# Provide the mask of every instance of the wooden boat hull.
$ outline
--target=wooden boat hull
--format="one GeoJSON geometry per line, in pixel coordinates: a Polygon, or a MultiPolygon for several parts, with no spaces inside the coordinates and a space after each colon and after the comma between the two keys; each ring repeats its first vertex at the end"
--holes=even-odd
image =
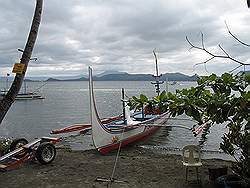
{"type": "Polygon", "coordinates": [[[160,127],[154,125],[160,125],[166,123],[167,118],[168,114],[157,115],[150,119],[143,121],[138,121],[130,122],[130,124],[124,124],[117,121],[112,121],[109,123],[104,124],[101,120],[98,114],[97,108],[95,102],[93,87],[92,72],[91,68],[89,68],[89,84],[90,104],[91,118],[90,116],[92,128],[92,137],[94,145],[98,151],[104,154],[116,149],[141,140],[151,135],[157,131],[160,127]]]}
{"type": "Polygon", "coordinates": [[[147,138],[153,134],[158,130],[161,128],[159,127],[151,127],[151,128],[138,134],[137,134],[126,139],[123,139],[121,143],[120,142],[116,142],[106,146],[100,147],[99,146],[98,151],[102,154],[106,154],[110,152],[119,148],[121,144],[121,147],[123,147],[130,144],[141,141],[147,138]]]}

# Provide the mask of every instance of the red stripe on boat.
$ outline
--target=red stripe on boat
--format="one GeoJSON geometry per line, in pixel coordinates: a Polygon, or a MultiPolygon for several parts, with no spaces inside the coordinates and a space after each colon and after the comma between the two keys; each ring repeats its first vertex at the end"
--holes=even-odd
{"type": "Polygon", "coordinates": [[[68,127],[64,128],[51,131],[50,134],[56,134],[65,133],[77,131],[82,131],[80,130],[91,128],[91,125],[87,124],[83,125],[75,125],[68,127]]]}
{"type": "MultiPolygon", "coordinates": [[[[140,141],[148,137],[153,134],[159,129],[161,128],[159,127],[151,127],[149,128],[143,132],[134,136],[127,138],[129,139],[123,140],[122,139],[121,147],[123,147],[134,142],[140,141]]],[[[106,154],[113,150],[118,149],[120,144],[120,142],[118,142],[116,143],[102,147],[98,148],[98,151],[102,154],[106,154]]]]}

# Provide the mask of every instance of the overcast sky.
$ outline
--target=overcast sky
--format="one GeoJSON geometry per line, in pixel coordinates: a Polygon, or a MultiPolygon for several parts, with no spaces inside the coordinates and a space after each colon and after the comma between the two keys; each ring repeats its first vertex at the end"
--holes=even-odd
{"type": "MultiPolygon", "coordinates": [[[[39,34],[32,56],[38,57],[38,62],[30,62],[27,76],[60,76],[86,74],[88,65],[92,66],[95,72],[100,72],[110,70],[125,71],[131,73],[154,73],[154,59],[152,51],[155,47],[158,57],[160,72],[179,72],[190,75],[197,74],[209,74],[213,72],[219,74],[223,72],[232,70],[237,64],[219,59],[209,62],[206,70],[204,66],[193,66],[197,63],[205,61],[209,56],[201,51],[195,49],[189,50],[190,47],[184,37],[188,36],[193,43],[200,45],[200,32],[203,32],[205,46],[214,53],[222,54],[217,44],[222,45],[226,51],[239,60],[250,63],[250,49],[238,44],[228,33],[224,21],[226,21],[231,31],[245,42],[250,43],[250,11],[247,7],[246,0],[63,0],[44,0],[44,6],[39,34]]],[[[23,48],[29,31],[35,4],[35,0],[0,0],[0,77],[10,73],[13,65],[21,55],[16,48],[23,48]]]]}

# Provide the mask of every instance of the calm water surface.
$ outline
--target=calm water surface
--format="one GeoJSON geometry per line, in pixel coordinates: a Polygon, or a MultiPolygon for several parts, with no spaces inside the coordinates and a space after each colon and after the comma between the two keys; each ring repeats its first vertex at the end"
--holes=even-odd
{"type": "MultiPolygon", "coordinates": [[[[15,101],[0,127],[0,136],[9,137],[24,137],[31,140],[37,137],[48,136],[51,130],[61,128],[79,123],[90,123],[89,119],[90,115],[89,110],[88,82],[81,81],[77,82],[49,82],[40,90],[45,99],[39,100],[15,101]]],[[[195,144],[202,143],[202,148],[205,158],[229,158],[219,150],[219,144],[221,141],[221,137],[226,130],[225,126],[221,125],[215,125],[210,129],[210,133],[204,138],[198,137],[194,137],[191,132],[185,129],[175,128],[163,128],[148,140],[140,145],[143,147],[149,148],[156,152],[179,153],[182,147],[188,144],[195,144]]],[[[94,83],[96,99],[99,113],[102,118],[116,115],[122,113],[120,98],[121,100],[121,88],[125,88],[127,96],[137,95],[141,93],[151,96],[155,95],[153,86],[149,82],[133,81],[99,81],[94,83]]],[[[64,144],[68,145],[73,149],[78,150],[93,149],[91,134],[83,135],[69,136],[65,139],[64,144]]],[[[193,82],[179,82],[174,85],[168,85],[168,91],[174,91],[178,88],[187,88],[197,84],[193,82]]],[[[170,120],[168,124],[184,124],[191,127],[194,123],[190,121],[176,120],[170,120]]],[[[34,90],[43,84],[38,82],[27,82],[29,92],[34,90]]],[[[1,82],[0,88],[4,87],[5,83],[1,82]]],[[[166,85],[161,87],[165,89],[166,85]]]]}

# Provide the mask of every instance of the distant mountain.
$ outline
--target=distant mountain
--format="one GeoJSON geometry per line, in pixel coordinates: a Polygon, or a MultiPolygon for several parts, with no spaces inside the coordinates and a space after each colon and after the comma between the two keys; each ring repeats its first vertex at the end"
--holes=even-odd
{"type": "MultiPolygon", "coordinates": [[[[93,80],[100,81],[153,81],[154,79],[151,74],[130,74],[125,72],[111,71],[105,71],[104,73],[98,74],[93,77],[93,80]]],[[[83,75],[79,75],[77,76],[73,76],[57,77],[49,78],[43,77],[43,79],[40,78],[42,77],[38,77],[41,79],[34,79],[31,77],[24,78],[27,82],[44,80],[45,81],[51,82],[60,81],[88,81],[88,76],[83,75]]],[[[198,77],[198,75],[189,76],[181,73],[166,73],[162,75],[161,80],[166,81],[164,80],[173,81],[196,81],[198,77]]],[[[0,76],[0,81],[6,81],[6,78],[1,78],[0,76]]],[[[10,83],[13,79],[13,76],[8,79],[10,83]]]]}
{"type": "MultiPolygon", "coordinates": [[[[52,78],[48,77],[33,77],[33,76],[31,77],[27,76],[29,77],[25,77],[25,79],[27,82],[42,81],[48,81],[46,80],[53,81],[61,81],[68,80],[81,79],[82,77],[86,77],[86,78],[89,76],[82,74],[81,75],[71,76],[56,76],[52,78]],[[53,80],[54,79],[56,80],[53,80]]],[[[14,77],[10,76],[9,78],[8,76],[8,81],[10,81],[10,82],[14,80],[14,77]]],[[[6,81],[6,77],[0,77],[0,81],[6,81]]]]}
{"type": "MultiPolygon", "coordinates": [[[[102,81],[153,81],[154,79],[151,74],[130,74],[125,72],[113,71],[106,71],[99,74],[95,75],[94,74],[93,80],[102,81]]],[[[44,77],[25,77],[26,82],[43,81],[47,81],[51,82],[56,81],[88,81],[88,76],[83,74],[75,76],[54,77],[52,78],[44,77]]],[[[198,75],[189,76],[181,73],[166,73],[162,75],[161,80],[166,81],[164,80],[173,81],[197,81],[198,77],[198,75]]],[[[0,81],[2,82],[6,82],[6,77],[0,77],[0,81]]],[[[13,81],[14,77],[9,77],[8,80],[10,84],[13,81]]],[[[250,74],[250,71],[246,71],[247,74],[250,74]]]]}
{"type": "Polygon", "coordinates": [[[80,74],[81,75],[71,76],[60,76],[54,77],[55,79],[62,80],[66,80],[75,79],[79,79],[83,77],[88,77],[86,75],[80,74]]]}
{"type": "MultiPolygon", "coordinates": [[[[25,77],[24,81],[25,80],[27,82],[38,82],[44,80],[46,79],[38,79],[37,77],[31,78],[33,77],[25,77]]],[[[6,77],[0,77],[0,82],[7,82],[7,81],[6,77]]],[[[14,77],[8,77],[8,82],[11,83],[12,83],[12,82],[14,79],[14,77]]]]}
{"type": "MultiPolygon", "coordinates": [[[[115,70],[114,74],[108,74],[108,72],[105,72],[96,76],[93,77],[93,80],[98,81],[150,81],[154,80],[153,76],[150,74],[129,74],[125,72],[116,72],[115,70]]],[[[178,73],[167,73],[162,75],[161,80],[166,81],[164,80],[173,81],[196,81],[198,77],[197,75],[189,76],[184,74],[178,73]]],[[[78,79],[65,79],[63,80],[61,79],[50,78],[46,81],[86,81],[89,79],[85,77],[82,77],[78,79]]]]}
{"type": "Polygon", "coordinates": [[[166,79],[170,81],[197,81],[198,77],[198,75],[194,74],[196,75],[190,76],[180,73],[166,73],[161,77],[163,77],[162,79],[166,80],[166,79]]]}
{"type": "MultiPolygon", "coordinates": [[[[102,81],[149,81],[154,80],[153,76],[150,74],[133,74],[123,73],[121,74],[110,74],[99,77],[93,77],[93,80],[102,81]]],[[[161,80],[178,81],[195,81],[197,80],[197,76],[196,75],[192,76],[188,76],[180,73],[167,73],[163,75],[162,74],[161,80]]]]}
{"type": "Polygon", "coordinates": [[[45,81],[49,82],[62,81],[88,81],[88,78],[82,77],[83,78],[73,79],[60,79],[50,78],[45,81]]]}
{"type": "Polygon", "coordinates": [[[60,81],[64,81],[62,80],[53,78],[49,78],[45,81],[47,82],[60,81]]]}
{"type": "Polygon", "coordinates": [[[105,71],[101,73],[96,75],[98,77],[100,77],[108,75],[122,74],[126,74],[126,72],[114,71],[105,71]]]}
{"type": "Polygon", "coordinates": [[[39,82],[41,80],[36,80],[28,79],[24,79],[25,82],[39,82]]]}
{"type": "Polygon", "coordinates": [[[81,74],[82,75],[70,76],[56,76],[52,78],[47,78],[49,77],[45,78],[45,76],[43,80],[50,81],[63,81],[74,80],[78,80],[82,78],[83,77],[85,77],[85,75],[81,74]]]}

